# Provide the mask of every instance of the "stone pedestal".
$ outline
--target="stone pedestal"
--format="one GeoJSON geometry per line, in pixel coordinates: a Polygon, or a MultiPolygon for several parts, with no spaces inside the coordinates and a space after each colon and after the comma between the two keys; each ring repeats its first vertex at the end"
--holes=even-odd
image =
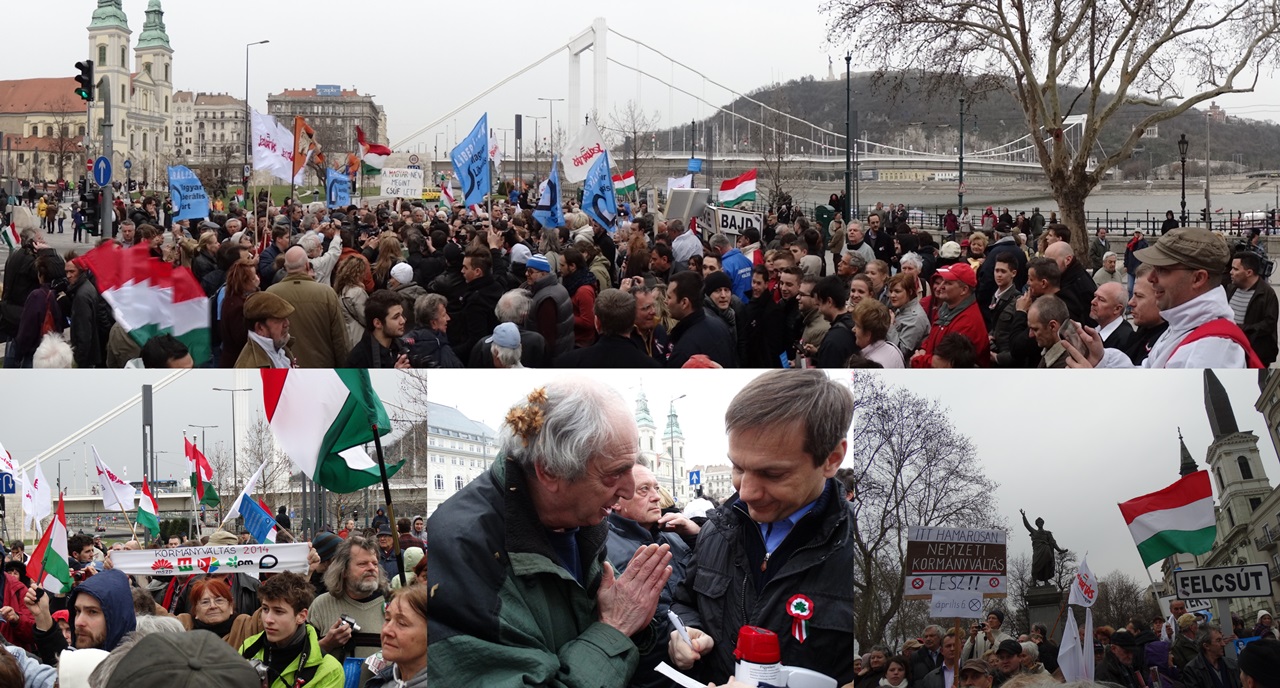
{"type": "MultiPolygon", "coordinates": [[[[1060,644],[1065,623],[1065,612],[1059,617],[1066,594],[1055,585],[1050,584],[1030,587],[1027,592],[1028,615],[1031,624],[1041,623],[1048,628],[1055,644],[1060,644]]],[[[1029,633],[1031,629],[1025,629],[1029,633]]]]}

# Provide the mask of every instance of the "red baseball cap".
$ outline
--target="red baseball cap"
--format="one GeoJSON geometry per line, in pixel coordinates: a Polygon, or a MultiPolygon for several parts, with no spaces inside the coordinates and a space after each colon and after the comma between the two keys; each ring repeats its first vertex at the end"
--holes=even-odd
{"type": "Polygon", "coordinates": [[[966,262],[961,262],[940,268],[935,272],[946,281],[958,281],[963,283],[972,288],[976,288],[977,282],[976,275],[970,265],[966,262]]]}

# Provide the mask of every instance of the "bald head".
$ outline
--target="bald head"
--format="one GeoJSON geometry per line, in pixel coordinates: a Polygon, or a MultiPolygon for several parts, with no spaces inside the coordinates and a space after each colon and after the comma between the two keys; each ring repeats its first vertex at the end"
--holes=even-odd
{"type": "Polygon", "coordinates": [[[1044,255],[1057,263],[1061,271],[1065,272],[1070,264],[1074,259],[1074,252],[1069,243],[1065,241],[1058,241],[1046,247],[1044,255]]]}
{"type": "Polygon", "coordinates": [[[285,251],[285,261],[284,266],[288,274],[293,274],[305,272],[308,266],[308,258],[306,250],[300,246],[294,246],[285,251]]]}
{"type": "Polygon", "coordinates": [[[1090,305],[1090,316],[1097,321],[1100,327],[1105,327],[1122,315],[1127,301],[1127,294],[1124,286],[1117,282],[1108,282],[1097,287],[1094,297],[1090,305]]]}

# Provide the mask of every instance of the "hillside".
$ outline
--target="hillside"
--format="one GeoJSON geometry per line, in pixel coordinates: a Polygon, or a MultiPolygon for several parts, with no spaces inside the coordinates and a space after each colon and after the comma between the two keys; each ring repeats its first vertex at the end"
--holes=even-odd
{"type": "MultiPolygon", "coordinates": [[[[870,73],[859,73],[852,77],[852,103],[858,114],[856,137],[889,145],[941,152],[954,152],[958,141],[959,109],[958,92],[930,92],[920,88],[919,81],[909,82],[898,94],[891,94],[886,87],[874,87],[870,73]]],[[[832,81],[805,78],[759,89],[750,97],[835,132],[843,133],[845,116],[845,83],[842,77],[832,81]]],[[[1229,116],[1225,123],[1212,122],[1210,135],[1212,158],[1216,161],[1236,161],[1251,170],[1280,168],[1280,124],[1229,116]]],[[[1027,128],[1020,109],[1011,95],[1000,90],[968,101],[965,125],[965,147],[968,152],[993,147],[1026,135],[1027,128]]],[[[1202,159],[1205,154],[1206,109],[1197,109],[1160,124],[1156,136],[1141,143],[1132,160],[1121,168],[1130,176],[1144,176],[1149,165],[1158,168],[1178,160],[1177,139],[1184,132],[1191,142],[1188,159],[1202,159]]],[[[1130,128],[1150,110],[1144,106],[1127,106],[1114,116],[1100,138],[1100,154],[1117,149],[1130,128]]],[[[713,121],[720,150],[732,145],[732,117],[722,114],[705,121],[713,121]]],[[[722,107],[761,122],[761,106],[740,98],[722,107]]],[[[786,130],[785,119],[767,112],[763,121],[770,126],[786,130]]],[[[747,143],[746,126],[740,120],[735,130],[740,143],[747,143]]],[[[758,142],[759,129],[751,126],[750,140],[752,147],[758,142]]],[[[674,145],[679,146],[684,132],[674,132],[674,145]]],[[[1078,89],[1067,89],[1066,103],[1078,93],[1078,89]]],[[[792,122],[792,133],[801,133],[799,128],[792,122]]],[[[1083,98],[1075,105],[1079,112],[1084,102],[1083,98]]],[[[659,133],[660,140],[672,132],[659,133]]]]}

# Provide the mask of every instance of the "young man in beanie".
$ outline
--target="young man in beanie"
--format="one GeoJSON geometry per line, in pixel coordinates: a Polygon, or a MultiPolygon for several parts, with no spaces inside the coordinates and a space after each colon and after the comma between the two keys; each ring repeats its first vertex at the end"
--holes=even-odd
{"type": "Polygon", "coordinates": [[[247,639],[239,651],[244,658],[264,664],[271,688],[289,688],[303,684],[309,688],[340,688],[344,683],[343,665],[336,659],[324,653],[321,649],[315,628],[308,623],[309,608],[314,599],[314,594],[306,579],[297,573],[283,572],[266,581],[259,590],[260,608],[264,631],[247,639]]]}
{"type": "MultiPolygon", "coordinates": [[[[1231,254],[1223,238],[1203,228],[1178,228],[1163,236],[1156,245],[1135,251],[1133,255],[1144,264],[1154,266],[1146,278],[1153,287],[1162,318],[1168,323],[1168,329],[1155,341],[1141,368],[1263,368],[1245,334],[1235,322],[1234,313],[1222,284],[1222,278],[1229,268],[1231,254]]],[[[1105,350],[1102,340],[1093,328],[1085,328],[1082,338],[1085,350],[1077,350],[1069,343],[1065,343],[1071,357],[1067,367],[1080,368],[1096,367],[1117,368],[1134,367],[1128,356],[1117,350],[1105,350]]]]}
{"type": "Polygon", "coordinates": [[[988,613],[984,624],[975,623],[970,628],[970,636],[963,648],[960,658],[961,662],[973,659],[982,659],[987,651],[997,649],[1003,641],[1013,639],[1008,634],[1004,633],[1001,629],[1005,615],[1003,611],[996,609],[988,613]]]}
{"type": "Polygon", "coordinates": [[[328,592],[324,577],[343,538],[328,532],[320,532],[312,541],[312,548],[315,556],[309,559],[309,580],[317,596],[328,592]]]}
{"type": "Polygon", "coordinates": [[[1241,688],[1280,688],[1280,642],[1264,639],[1246,645],[1239,655],[1238,663],[1240,671],[1241,688]]]}
{"type": "Polygon", "coordinates": [[[545,365],[549,365],[555,357],[571,351],[574,343],[573,328],[574,319],[573,308],[568,291],[560,283],[548,259],[543,253],[532,254],[526,265],[526,282],[524,286],[531,294],[532,302],[524,327],[542,335],[546,343],[545,365]]]}
{"type": "Polygon", "coordinates": [[[254,292],[245,302],[243,307],[248,339],[235,363],[235,368],[287,368],[296,367],[296,361],[290,349],[289,317],[295,310],[293,306],[278,295],[267,292],[254,292]]]}

